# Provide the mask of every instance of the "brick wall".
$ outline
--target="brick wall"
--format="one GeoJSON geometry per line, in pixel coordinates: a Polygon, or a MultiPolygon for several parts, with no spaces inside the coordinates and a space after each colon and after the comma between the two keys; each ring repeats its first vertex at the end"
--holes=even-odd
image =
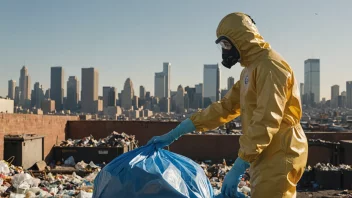
{"type": "MultiPolygon", "coordinates": [[[[135,135],[140,144],[143,145],[151,138],[156,135],[161,135],[169,131],[177,126],[178,122],[139,122],[130,121],[126,122],[108,121],[77,121],[77,117],[63,116],[53,116],[21,114],[0,114],[0,159],[3,159],[4,138],[4,134],[22,134],[26,133],[45,135],[44,153],[48,161],[51,157],[52,146],[57,142],[69,138],[73,139],[85,137],[91,134],[97,138],[102,138],[108,136],[112,131],[123,132],[135,135]]],[[[238,146],[239,135],[185,135],[171,145],[169,149],[174,152],[181,154],[196,160],[205,160],[209,159],[215,161],[220,161],[224,158],[228,159],[232,159],[236,158],[239,145],[238,146]]],[[[328,162],[331,157],[331,153],[326,147],[310,147],[308,164],[314,165],[317,162],[328,162]]],[[[307,133],[308,138],[321,139],[332,141],[347,140],[352,140],[352,133],[332,133],[324,132],[320,133],[314,132],[307,133]]]]}
{"type": "Polygon", "coordinates": [[[9,134],[33,134],[44,135],[44,155],[46,160],[50,160],[52,147],[56,143],[57,139],[59,142],[65,139],[65,132],[66,124],[68,120],[76,120],[79,118],[72,116],[56,116],[42,115],[20,114],[0,114],[0,159],[4,158],[3,157],[4,147],[4,135],[9,134]]]}
{"type": "MultiPolygon", "coordinates": [[[[150,138],[156,135],[160,135],[165,133],[176,127],[178,123],[176,122],[146,122],[130,121],[126,122],[108,121],[68,121],[68,130],[67,137],[74,138],[81,138],[89,135],[90,134],[97,138],[105,137],[113,131],[122,132],[135,135],[140,144],[141,145],[145,144],[150,138]]],[[[237,152],[239,148],[239,135],[185,135],[171,145],[169,149],[174,152],[184,155],[193,159],[205,160],[209,159],[215,161],[219,161],[224,158],[229,159],[233,159],[237,157],[237,152]]],[[[314,146],[309,148],[309,155],[308,164],[314,165],[318,162],[328,162],[331,158],[331,152],[327,148],[314,146]]],[[[308,138],[328,140],[329,141],[352,140],[352,133],[308,132],[306,134],[308,138]]]]}

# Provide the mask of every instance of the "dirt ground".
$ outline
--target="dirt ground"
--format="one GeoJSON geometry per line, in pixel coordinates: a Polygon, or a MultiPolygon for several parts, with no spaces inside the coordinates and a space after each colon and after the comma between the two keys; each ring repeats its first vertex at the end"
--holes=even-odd
{"type": "Polygon", "coordinates": [[[297,198],[352,198],[352,191],[345,191],[339,190],[341,191],[335,190],[324,190],[326,191],[310,192],[298,192],[297,194],[297,198]]]}

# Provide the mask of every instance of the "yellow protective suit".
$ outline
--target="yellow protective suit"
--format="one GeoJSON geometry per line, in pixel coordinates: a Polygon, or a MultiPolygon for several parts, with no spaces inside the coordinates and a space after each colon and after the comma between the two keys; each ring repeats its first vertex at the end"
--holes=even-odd
{"type": "Polygon", "coordinates": [[[296,185],[303,173],[307,162],[308,146],[306,137],[300,125],[301,113],[300,95],[293,71],[283,58],[276,52],[264,40],[249,17],[242,13],[232,13],[223,18],[217,29],[217,37],[224,36],[231,40],[238,50],[241,58],[240,63],[244,67],[240,79],[232,88],[221,101],[212,104],[204,110],[193,114],[190,118],[198,131],[204,131],[215,128],[241,115],[242,128],[243,134],[240,138],[240,144],[239,157],[250,163],[251,187],[252,198],[289,198],[296,197],[296,185]]]}

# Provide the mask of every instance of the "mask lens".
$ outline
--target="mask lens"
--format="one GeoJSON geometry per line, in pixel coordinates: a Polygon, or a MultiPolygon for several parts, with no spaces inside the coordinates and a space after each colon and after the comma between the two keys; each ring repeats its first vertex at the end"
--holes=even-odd
{"type": "Polygon", "coordinates": [[[219,44],[221,47],[222,48],[226,50],[231,50],[232,46],[227,40],[221,40],[219,43],[219,44]]]}

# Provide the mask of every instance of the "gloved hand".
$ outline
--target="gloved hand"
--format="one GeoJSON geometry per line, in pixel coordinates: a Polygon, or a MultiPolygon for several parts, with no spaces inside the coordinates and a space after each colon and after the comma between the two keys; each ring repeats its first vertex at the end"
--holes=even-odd
{"type": "Polygon", "coordinates": [[[176,140],[181,136],[185,134],[189,133],[195,130],[196,129],[194,125],[190,119],[187,119],[182,122],[174,129],[167,133],[161,136],[156,136],[152,138],[152,139],[148,141],[147,145],[151,144],[155,144],[155,146],[157,149],[162,148],[169,145],[176,140]]]}
{"type": "Polygon", "coordinates": [[[243,198],[246,196],[245,195],[237,191],[238,185],[241,180],[241,176],[245,173],[246,169],[249,168],[250,164],[247,162],[238,157],[235,162],[232,168],[227,174],[224,179],[222,186],[221,193],[231,198],[243,198]]]}

